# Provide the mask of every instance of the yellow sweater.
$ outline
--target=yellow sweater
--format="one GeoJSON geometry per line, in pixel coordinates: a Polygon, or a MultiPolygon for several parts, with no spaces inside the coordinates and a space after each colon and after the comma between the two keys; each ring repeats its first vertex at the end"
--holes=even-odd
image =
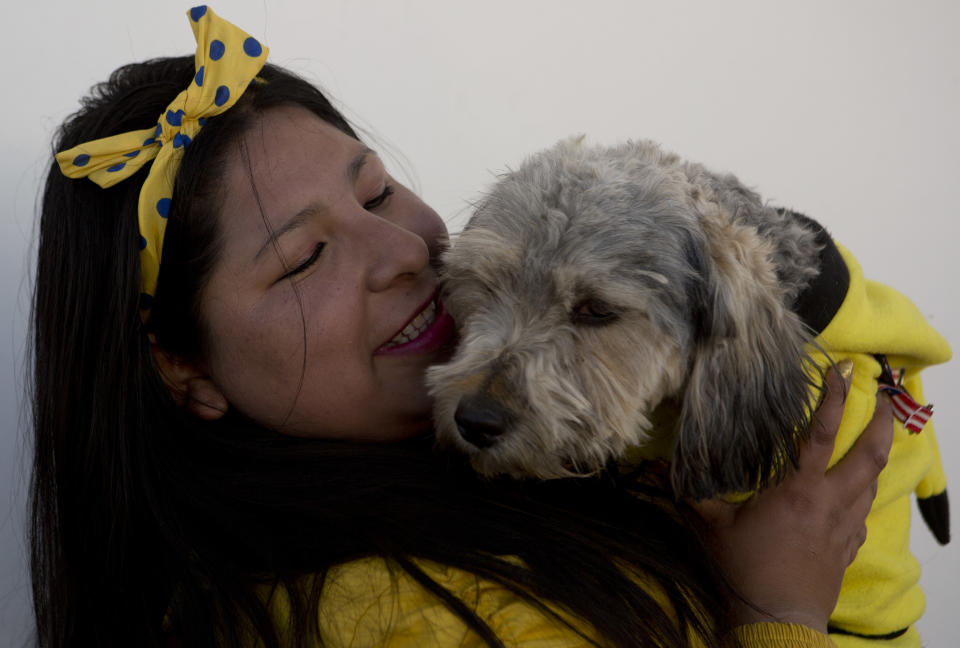
{"type": "MultiPolygon", "coordinates": [[[[831,627],[860,635],[885,635],[903,632],[898,638],[867,640],[847,635],[830,635],[841,648],[872,645],[893,648],[920,647],[920,639],[912,625],[923,613],[924,598],[918,584],[921,568],[909,551],[910,495],[914,492],[921,500],[945,505],[946,481],[931,420],[919,434],[910,434],[896,420],[894,440],[887,468],[880,474],[878,494],[867,520],[868,538],[846,573],[838,604],[831,619],[831,627]]],[[[850,274],[849,287],[840,308],[816,341],[836,361],[849,356],[854,362],[853,384],[847,400],[831,466],[848,451],[872,417],[881,369],[873,354],[885,354],[892,368],[905,370],[905,387],[919,403],[925,403],[919,372],[925,366],[946,362],[951,356],[950,347],[906,297],[889,287],[865,279],[855,259],[848,251],[837,245],[850,274]]],[[[828,363],[822,355],[814,354],[822,368],[828,363]]]]}
{"type": "MultiPolygon", "coordinates": [[[[318,618],[323,645],[329,648],[485,648],[487,644],[441,602],[400,569],[390,569],[383,558],[371,557],[342,564],[329,571],[324,583],[318,618]]],[[[577,631],[589,637],[597,636],[588,625],[570,614],[550,605],[570,626],[531,605],[506,588],[467,572],[428,561],[416,560],[416,564],[429,576],[458,597],[480,616],[509,648],[577,648],[590,645],[577,631]]],[[[828,637],[802,625],[772,624],[750,624],[736,629],[743,648],[830,648],[834,646],[828,637]]],[[[278,627],[284,627],[288,613],[288,602],[282,589],[272,594],[271,603],[278,627]]]]}

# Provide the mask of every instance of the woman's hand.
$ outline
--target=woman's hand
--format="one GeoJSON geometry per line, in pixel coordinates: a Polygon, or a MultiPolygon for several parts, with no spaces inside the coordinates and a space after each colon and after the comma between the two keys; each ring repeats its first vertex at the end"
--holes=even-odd
{"type": "Polygon", "coordinates": [[[737,625],[764,621],[802,624],[824,633],[838,597],[843,574],[867,536],[865,519],[875,497],[879,473],[886,464],[893,436],[891,407],[887,397],[878,397],[873,419],[856,443],[839,463],[827,470],[844,407],[844,395],[848,386],[832,369],[827,375],[827,392],[810,425],[810,440],[801,450],[799,468],[783,480],[740,506],[717,500],[701,501],[692,505],[711,526],[713,552],[731,583],[744,600],[734,602],[734,621],[737,625]]]}

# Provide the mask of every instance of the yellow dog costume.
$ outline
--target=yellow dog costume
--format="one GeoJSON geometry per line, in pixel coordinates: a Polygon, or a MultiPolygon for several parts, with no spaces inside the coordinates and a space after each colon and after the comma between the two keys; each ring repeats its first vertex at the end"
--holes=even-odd
{"type": "MultiPolygon", "coordinates": [[[[941,545],[949,542],[949,515],[945,476],[932,423],[928,421],[920,433],[911,433],[900,420],[895,420],[894,440],[887,467],[880,475],[878,493],[867,520],[868,538],[845,575],[839,600],[831,620],[831,636],[841,648],[879,644],[892,647],[921,646],[914,624],[924,610],[924,596],[919,585],[920,565],[909,551],[910,493],[915,493],[925,521],[941,545]]],[[[903,374],[903,386],[919,403],[924,403],[920,372],[926,366],[947,362],[952,355],[948,344],[925,320],[917,308],[897,290],[864,278],[859,264],[847,250],[828,242],[820,275],[831,278],[833,298],[813,295],[806,300],[827,310],[819,316],[825,320],[838,300],[839,304],[815,341],[835,362],[847,357],[854,361],[854,372],[831,465],[848,451],[872,417],[882,367],[875,354],[884,354],[892,367],[903,374]]],[[[826,368],[830,361],[821,353],[812,353],[821,368],[826,368]]]]}

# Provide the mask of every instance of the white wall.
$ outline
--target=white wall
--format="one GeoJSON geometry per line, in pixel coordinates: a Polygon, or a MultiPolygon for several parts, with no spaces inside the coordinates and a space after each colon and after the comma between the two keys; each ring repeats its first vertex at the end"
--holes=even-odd
{"type": "MultiPolygon", "coordinates": [[[[955,347],[960,346],[958,219],[960,159],[960,3],[941,2],[628,2],[360,0],[225,0],[213,8],[272,47],[271,60],[310,76],[346,104],[350,115],[376,131],[380,144],[403,154],[425,198],[456,227],[463,223],[469,201],[501,170],[562,136],[583,132],[604,143],[627,138],[653,138],[688,157],[736,173],[774,202],[799,209],[821,220],[858,255],[867,273],[908,293],[955,347]]],[[[24,450],[20,383],[29,287],[27,280],[38,184],[49,159],[48,143],[54,127],[76,107],[78,96],[120,64],[149,57],[193,52],[193,42],[182,4],[170,1],[5,2],[0,50],[7,61],[0,124],[0,194],[6,198],[0,226],[0,524],[0,644],[20,644],[26,636],[28,586],[23,564],[24,450]]],[[[955,646],[960,548],[938,548],[919,527],[913,543],[923,568],[929,608],[920,626],[927,646],[955,646]]],[[[956,489],[960,487],[960,366],[929,370],[927,396],[934,402],[944,458],[956,489]]]]}

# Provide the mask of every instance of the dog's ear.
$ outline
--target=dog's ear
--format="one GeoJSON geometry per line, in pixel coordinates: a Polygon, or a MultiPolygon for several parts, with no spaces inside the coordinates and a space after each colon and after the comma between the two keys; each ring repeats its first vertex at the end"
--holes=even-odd
{"type": "Polygon", "coordinates": [[[752,491],[782,476],[788,466],[797,462],[797,434],[805,432],[810,408],[809,362],[804,347],[809,337],[799,319],[784,305],[771,257],[773,247],[759,236],[755,229],[732,221],[726,208],[712,202],[699,203],[704,241],[703,253],[696,255],[700,283],[694,293],[693,319],[696,332],[688,382],[686,386],[673,455],[671,478],[676,495],[699,499],[724,493],[752,491]]]}

